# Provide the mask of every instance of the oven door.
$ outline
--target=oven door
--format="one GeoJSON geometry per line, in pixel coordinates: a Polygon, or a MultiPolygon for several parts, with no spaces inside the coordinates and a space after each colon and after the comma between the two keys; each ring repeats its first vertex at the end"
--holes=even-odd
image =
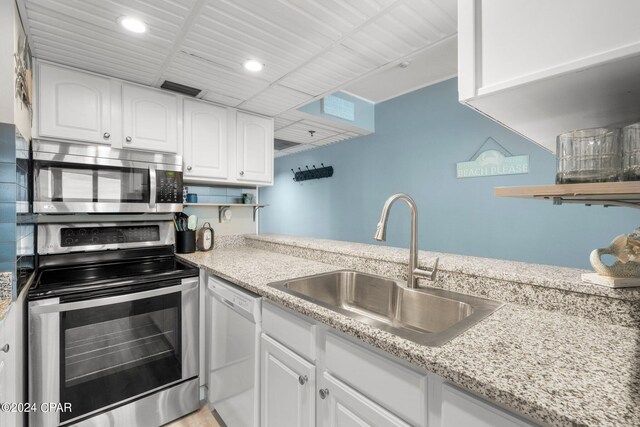
{"type": "Polygon", "coordinates": [[[34,156],[33,168],[34,180],[34,193],[33,208],[35,213],[96,213],[129,212],[136,213],[155,212],[156,186],[155,165],[146,163],[116,159],[106,159],[67,155],[62,159],[54,159],[42,160],[37,157],[51,157],[37,152],[34,156]]]}
{"type": "Polygon", "coordinates": [[[197,277],[177,281],[176,285],[130,294],[62,303],[57,298],[30,302],[30,373],[30,402],[71,404],[71,412],[50,412],[38,411],[30,414],[32,426],[56,426],[71,423],[121,405],[197,376],[198,356],[197,334],[198,328],[198,296],[197,277]]]}

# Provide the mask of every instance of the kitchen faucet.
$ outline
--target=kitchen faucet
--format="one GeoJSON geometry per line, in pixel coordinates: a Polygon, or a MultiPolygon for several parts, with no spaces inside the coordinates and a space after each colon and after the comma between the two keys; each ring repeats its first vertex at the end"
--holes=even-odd
{"type": "Polygon", "coordinates": [[[433,269],[425,270],[418,268],[417,228],[417,208],[413,199],[409,196],[402,193],[397,193],[388,198],[384,205],[379,223],[378,222],[374,239],[378,241],[385,241],[389,210],[396,200],[404,200],[408,204],[411,211],[411,229],[410,254],[408,268],[408,273],[407,286],[410,288],[418,288],[418,278],[421,277],[434,281],[436,278],[439,258],[436,259],[433,269]]]}

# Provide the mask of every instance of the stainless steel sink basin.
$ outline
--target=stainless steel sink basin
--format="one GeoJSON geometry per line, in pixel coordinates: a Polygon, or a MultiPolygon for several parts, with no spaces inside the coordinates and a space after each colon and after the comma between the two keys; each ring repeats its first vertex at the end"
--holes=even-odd
{"type": "Polygon", "coordinates": [[[499,302],[434,288],[425,288],[409,289],[401,282],[381,277],[353,271],[338,271],[269,284],[269,286],[314,303],[378,328],[423,345],[438,346],[445,343],[491,314],[503,305],[499,302]]]}

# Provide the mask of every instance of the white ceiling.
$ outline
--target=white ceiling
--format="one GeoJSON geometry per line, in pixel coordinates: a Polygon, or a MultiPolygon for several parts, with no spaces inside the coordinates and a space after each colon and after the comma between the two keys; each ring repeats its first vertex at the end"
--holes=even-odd
{"type": "Polygon", "coordinates": [[[424,86],[437,73],[433,65],[439,53],[444,68],[451,63],[451,51],[444,48],[456,33],[456,0],[97,0],[18,0],[33,52],[36,57],[155,87],[168,80],[202,89],[201,98],[221,104],[276,117],[276,138],[309,144],[309,148],[357,136],[360,132],[316,119],[295,110],[300,106],[344,88],[361,97],[376,100],[389,98],[412,89],[396,83],[397,63],[413,59],[413,64],[402,71],[413,75],[409,82],[412,87],[424,86]],[[141,18],[148,26],[148,32],[137,36],[122,29],[116,20],[125,14],[141,18]],[[264,71],[256,74],[243,70],[242,63],[251,57],[265,63],[264,71]],[[429,70],[420,83],[419,58],[430,53],[429,70]],[[309,129],[317,130],[312,138],[308,133],[309,129]]]}

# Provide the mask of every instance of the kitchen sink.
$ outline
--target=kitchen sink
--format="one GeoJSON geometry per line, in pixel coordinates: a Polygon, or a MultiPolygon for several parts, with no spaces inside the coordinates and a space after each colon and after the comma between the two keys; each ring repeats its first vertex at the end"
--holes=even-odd
{"type": "Polygon", "coordinates": [[[271,283],[269,286],[394,334],[422,345],[439,346],[445,343],[499,309],[503,304],[496,301],[429,287],[410,289],[402,282],[378,276],[353,271],[345,270],[271,283]]]}

